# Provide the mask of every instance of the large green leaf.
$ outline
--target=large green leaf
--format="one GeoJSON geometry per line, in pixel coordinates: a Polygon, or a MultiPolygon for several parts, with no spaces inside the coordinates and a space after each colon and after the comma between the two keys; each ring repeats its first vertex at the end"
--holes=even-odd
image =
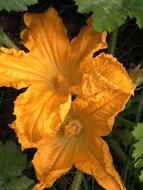
{"type": "Polygon", "coordinates": [[[27,6],[31,6],[30,5],[38,3],[38,0],[0,0],[0,10],[4,10],[2,9],[9,11],[15,11],[20,12],[18,11],[23,11],[27,10],[27,6]]]}
{"type": "Polygon", "coordinates": [[[26,158],[16,145],[12,142],[11,141],[5,144],[4,145],[1,141],[0,144],[0,181],[3,180],[9,180],[11,178],[17,177],[21,175],[22,169],[23,171],[26,167],[26,158]]]}
{"type": "Polygon", "coordinates": [[[95,7],[95,11],[93,15],[94,19],[93,22],[93,26],[95,30],[102,31],[106,31],[106,30],[110,32],[114,30],[117,27],[123,24],[125,20],[127,15],[126,16],[126,11],[121,5],[121,1],[119,0],[103,0],[105,1],[100,1],[100,3],[96,6],[95,7]]]}
{"type": "Polygon", "coordinates": [[[125,21],[128,15],[132,18],[134,17],[137,19],[137,23],[140,28],[143,28],[143,1],[141,0],[85,0],[87,1],[81,0],[75,0],[75,1],[78,6],[78,11],[82,13],[87,13],[92,11],[93,13],[93,25],[95,30],[100,31],[107,31],[111,32],[112,31],[117,27],[121,26],[125,21]]]}
{"type": "Polygon", "coordinates": [[[34,188],[30,187],[33,185],[33,180],[26,177],[27,176],[22,176],[22,177],[14,179],[13,179],[6,184],[4,188],[7,190],[31,190],[34,188]]]}
{"type": "Polygon", "coordinates": [[[136,141],[136,143],[134,145],[133,157],[135,161],[135,166],[136,168],[140,168],[141,170],[140,175],[140,179],[143,183],[143,123],[138,123],[136,127],[135,128],[132,133],[136,141]]]}
{"type": "Polygon", "coordinates": [[[78,5],[78,10],[83,13],[84,12],[94,11],[93,12],[93,25],[95,30],[100,31],[105,31],[103,30],[109,31],[113,31],[116,26],[119,26],[124,22],[127,15],[126,11],[127,10],[122,7],[122,0],[86,0],[88,1],[80,0],[76,0],[76,4],[78,5]]]}
{"type": "Polygon", "coordinates": [[[0,144],[0,190],[28,190],[28,188],[33,182],[33,180],[29,179],[25,176],[24,177],[22,171],[26,169],[27,161],[26,157],[15,143],[14,143],[10,141],[5,144],[4,145],[1,141],[0,144]],[[17,189],[16,187],[17,185],[17,189]]]}
{"type": "Polygon", "coordinates": [[[124,4],[126,7],[128,11],[128,13],[131,18],[135,17],[137,21],[138,26],[141,28],[143,27],[143,0],[124,0],[124,4]]]}

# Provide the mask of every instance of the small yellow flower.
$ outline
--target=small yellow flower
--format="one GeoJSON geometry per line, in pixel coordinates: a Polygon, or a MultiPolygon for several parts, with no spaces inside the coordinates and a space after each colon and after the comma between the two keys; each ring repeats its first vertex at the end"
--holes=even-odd
{"type": "Polygon", "coordinates": [[[24,16],[24,20],[27,27],[21,34],[22,42],[29,51],[28,53],[11,49],[1,48],[0,57],[0,82],[1,86],[8,86],[18,88],[29,87],[23,94],[19,95],[15,102],[14,114],[16,115],[16,121],[12,123],[11,127],[14,129],[23,148],[36,147],[39,142],[48,135],[50,134],[54,136],[68,113],[71,105],[71,96],[74,95],[82,97],[89,97],[99,92],[103,89],[120,90],[126,98],[121,102],[124,106],[130,96],[133,92],[134,86],[127,73],[119,62],[110,55],[103,53],[93,59],[93,53],[107,46],[106,41],[106,32],[101,33],[95,32],[92,28],[91,19],[88,19],[86,26],[82,28],[78,36],[70,41],[67,37],[66,30],[62,22],[57,13],[53,8],[49,8],[45,13],[33,14],[29,13],[24,16]]]}
{"type": "Polygon", "coordinates": [[[107,135],[111,132],[115,117],[120,110],[124,107],[122,102],[126,100],[128,95],[124,96],[123,92],[116,90],[115,91],[109,90],[103,90],[103,91],[86,100],[82,98],[78,98],[72,103],[72,107],[60,128],[56,136],[54,137],[49,136],[49,137],[42,140],[38,145],[38,149],[34,157],[33,162],[39,182],[34,189],[38,190],[42,190],[46,187],[50,187],[54,183],[56,179],[68,172],[72,167],[73,165],[79,170],[95,177],[98,183],[104,188],[108,190],[125,190],[125,189],[114,167],[112,162],[112,158],[110,154],[108,146],[104,140],[100,137],[107,135]]]}

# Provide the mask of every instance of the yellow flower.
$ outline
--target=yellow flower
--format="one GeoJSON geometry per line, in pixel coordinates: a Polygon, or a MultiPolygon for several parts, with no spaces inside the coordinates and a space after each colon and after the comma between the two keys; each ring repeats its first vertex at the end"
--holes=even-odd
{"type": "Polygon", "coordinates": [[[95,177],[98,183],[104,188],[108,190],[125,190],[125,189],[114,167],[112,162],[112,158],[110,154],[108,146],[101,136],[105,136],[111,132],[114,119],[118,112],[124,108],[123,103],[121,103],[127,99],[128,95],[124,96],[123,92],[116,90],[115,91],[109,90],[104,90],[102,91],[87,100],[81,98],[77,98],[72,104],[71,109],[60,128],[56,136],[54,137],[49,136],[49,137],[42,140],[38,145],[38,149],[34,157],[33,162],[39,182],[34,189],[38,190],[42,190],[46,187],[50,187],[54,183],[56,179],[68,172],[72,168],[73,164],[79,170],[95,177]]]}
{"type": "Polygon", "coordinates": [[[8,86],[18,88],[29,87],[24,93],[19,95],[15,102],[14,112],[16,119],[11,126],[14,129],[23,148],[36,147],[37,151],[34,157],[33,161],[39,181],[35,189],[41,190],[45,187],[50,187],[56,179],[70,170],[74,164],[80,170],[95,177],[101,186],[108,190],[121,190],[125,189],[118,175],[113,166],[112,159],[107,145],[101,137],[110,133],[113,125],[115,116],[124,108],[125,104],[134,90],[134,85],[122,65],[114,58],[110,55],[103,53],[93,58],[93,53],[99,50],[107,47],[106,40],[106,32],[100,33],[94,31],[91,24],[92,20],[88,19],[87,24],[74,39],[70,41],[67,37],[66,30],[61,20],[53,8],[49,8],[45,13],[33,14],[26,14],[24,17],[26,28],[21,34],[22,42],[29,51],[28,53],[11,49],[1,48],[0,57],[0,80],[1,86],[8,86]],[[72,102],[72,95],[77,96],[76,100],[72,102]]]}
{"type": "Polygon", "coordinates": [[[70,108],[73,94],[82,97],[89,97],[99,92],[103,89],[120,90],[126,98],[122,102],[123,106],[133,92],[134,87],[128,75],[120,63],[110,55],[102,53],[93,59],[93,53],[107,46],[106,41],[106,32],[101,33],[95,32],[92,28],[91,19],[88,19],[87,24],[80,32],[78,36],[71,41],[67,38],[66,30],[62,22],[57,13],[53,8],[49,8],[45,13],[33,14],[27,14],[24,16],[24,20],[27,27],[21,34],[22,42],[29,51],[28,53],[11,49],[1,48],[0,57],[0,80],[1,86],[8,86],[18,88],[29,87],[23,94],[19,95],[15,102],[14,114],[16,115],[16,121],[10,126],[14,129],[23,148],[36,147],[39,142],[49,134],[54,135],[64,120],[70,108]]]}

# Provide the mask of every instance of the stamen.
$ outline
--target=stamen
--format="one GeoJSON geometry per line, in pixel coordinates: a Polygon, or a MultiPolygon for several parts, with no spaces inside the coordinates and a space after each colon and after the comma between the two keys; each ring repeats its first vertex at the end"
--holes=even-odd
{"type": "Polygon", "coordinates": [[[68,90],[68,89],[72,84],[72,82],[70,78],[66,76],[62,75],[58,75],[55,82],[55,86],[57,90],[63,91],[68,90]]]}
{"type": "Polygon", "coordinates": [[[78,136],[81,132],[83,127],[82,126],[81,122],[79,120],[75,119],[76,120],[73,120],[68,123],[64,126],[64,135],[68,137],[78,136]]]}

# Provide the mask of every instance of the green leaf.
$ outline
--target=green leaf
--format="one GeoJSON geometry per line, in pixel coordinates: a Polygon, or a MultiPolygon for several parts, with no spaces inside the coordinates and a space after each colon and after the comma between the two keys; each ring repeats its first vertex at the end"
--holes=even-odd
{"type": "Polygon", "coordinates": [[[143,182],[143,170],[142,170],[139,177],[140,177],[140,181],[143,182]]]}
{"type": "Polygon", "coordinates": [[[7,11],[14,11],[18,12],[21,11],[25,11],[27,10],[27,6],[31,6],[30,5],[38,3],[38,0],[5,0],[7,1],[3,0],[0,0],[0,10],[4,10],[3,9],[7,11]]]}
{"type": "Polygon", "coordinates": [[[107,31],[111,32],[112,31],[118,26],[122,25],[124,22],[127,16],[127,12],[122,5],[122,0],[89,0],[85,1],[81,0],[76,0],[76,4],[78,5],[78,10],[83,13],[84,12],[88,12],[93,11],[93,25],[95,30],[100,31],[107,31]]]}
{"type": "Polygon", "coordinates": [[[139,176],[141,181],[143,182],[143,134],[142,136],[143,132],[143,123],[138,123],[136,127],[134,129],[132,133],[136,141],[134,145],[133,146],[134,148],[133,153],[133,157],[135,161],[135,164],[134,164],[136,168],[140,168],[140,176],[139,176]]]}
{"type": "Polygon", "coordinates": [[[20,176],[23,169],[24,170],[26,167],[26,161],[27,163],[26,157],[20,150],[16,145],[16,144],[10,141],[5,144],[4,145],[1,141],[0,144],[0,181],[6,181],[12,178],[20,176]]]}
{"type": "Polygon", "coordinates": [[[120,144],[124,146],[124,147],[126,151],[129,146],[133,138],[130,131],[126,128],[125,129],[115,128],[114,128],[112,132],[113,134],[120,144]]]}
{"type": "Polygon", "coordinates": [[[26,167],[26,161],[27,163],[26,157],[20,150],[16,145],[16,144],[10,141],[5,144],[4,145],[1,141],[0,144],[0,181],[5,181],[10,179],[16,177],[20,176],[23,169],[24,170],[26,167]]]}
{"type": "Polygon", "coordinates": [[[117,27],[121,26],[125,21],[128,15],[131,17],[129,18],[136,18],[138,26],[141,28],[143,28],[143,1],[141,0],[85,0],[87,1],[81,0],[75,0],[76,4],[77,6],[78,4],[78,11],[82,13],[87,13],[92,11],[93,13],[93,26],[95,30],[100,31],[107,31],[111,32],[112,31],[117,27]]]}
{"type": "Polygon", "coordinates": [[[31,187],[34,183],[34,181],[33,180],[26,177],[27,176],[22,176],[22,177],[14,179],[13,179],[9,182],[6,184],[5,189],[8,190],[32,190],[32,187],[31,187]]]}
{"type": "Polygon", "coordinates": [[[133,18],[135,17],[137,21],[138,26],[141,28],[143,27],[143,1],[141,0],[124,0],[123,6],[124,5],[128,11],[128,15],[132,18],[133,18]]]}
{"type": "Polygon", "coordinates": [[[10,141],[5,144],[4,145],[1,141],[0,144],[0,190],[32,190],[33,180],[28,178],[25,175],[24,177],[22,171],[26,169],[27,161],[26,157],[15,143],[11,141],[10,141]]]}

